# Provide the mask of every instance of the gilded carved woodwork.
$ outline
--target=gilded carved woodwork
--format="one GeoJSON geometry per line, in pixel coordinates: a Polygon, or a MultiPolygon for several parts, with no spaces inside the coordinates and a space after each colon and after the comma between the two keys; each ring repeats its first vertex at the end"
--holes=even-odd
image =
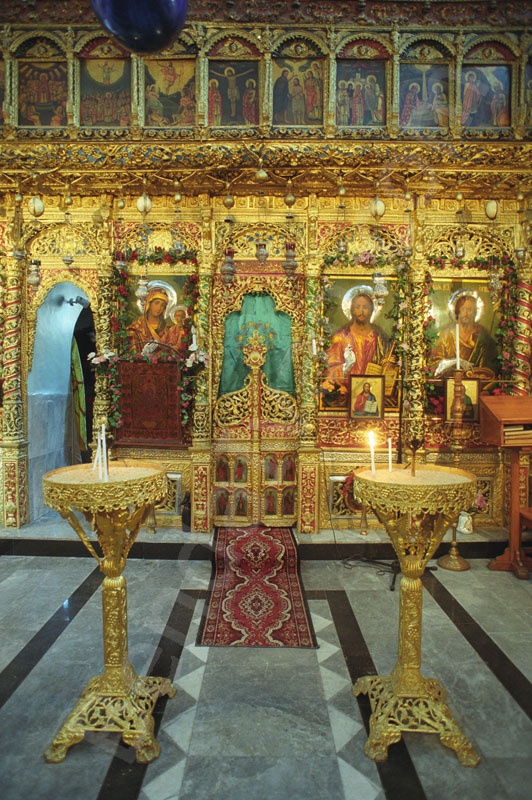
{"type": "Polygon", "coordinates": [[[206,533],[210,532],[212,527],[210,503],[211,469],[210,465],[211,457],[210,450],[195,448],[193,454],[192,479],[192,526],[193,530],[206,533]]]}
{"type": "Polygon", "coordinates": [[[3,494],[2,503],[4,523],[6,527],[21,527],[29,522],[28,473],[28,453],[26,443],[21,443],[18,447],[2,446],[2,462],[3,494]]]}
{"type": "Polygon", "coordinates": [[[319,532],[319,482],[320,478],[319,457],[319,450],[312,448],[300,448],[298,456],[298,483],[299,495],[298,518],[298,530],[303,534],[309,534],[319,532]]]}
{"type": "Polygon", "coordinates": [[[408,325],[409,329],[409,351],[405,356],[406,364],[404,381],[406,389],[406,412],[405,416],[406,430],[406,443],[411,449],[413,453],[424,444],[426,431],[425,422],[425,384],[424,367],[426,355],[424,351],[424,322],[427,310],[424,276],[412,258],[411,265],[411,276],[408,325]]]}
{"type": "Polygon", "coordinates": [[[513,376],[515,380],[517,393],[529,396],[531,384],[532,320],[532,284],[521,279],[517,285],[517,313],[515,337],[512,343],[515,362],[513,369],[513,376]]]}
{"type": "Polygon", "coordinates": [[[5,277],[5,284],[3,300],[4,313],[3,317],[4,329],[4,338],[2,346],[3,412],[2,417],[2,437],[5,442],[11,444],[17,441],[21,442],[24,438],[24,428],[21,379],[22,351],[22,278],[25,260],[18,256],[6,258],[5,277]]]}
{"type": "MultiPolygon", "coordinates": [[[[413,340],[407,361],[405,420],[409,441],[425,441],[428,452],[446,453],[456,445],[452,426],[425,417],[422,332],[424,270],[432,254],[452,261],[457,233],[463,234],[469,260],[531,247],[530,218],[532,126],[526,122],[525,73],[531,50],[531,15],[525,4],[491,4],[484,23],[477,12],[482,3],[432,2],[429,11],[418,4],[363,2],[353,15],[353,3],[341,1],[319,5],[303,0],[296,11],[280,0],[253,4],[253,22],[249,23],[249,3],[238,0],[229,8],[213,1],[189,4],[188,25],[163,58],[196,60],[196,120],[190,128],[146,126],[144,66],[151,58],[132,55],[131,124],[113,128],[80,125],[80,58],[86,47],[103,34],[86,0],[70,0],[58,14],[56,4],[41,0],[37,8],[2,8],[2,52],[6,70],[4,124],[0,125],[0,209],[7,223],[0,222],[0,258],[4,270],[2,435],[5,444],[24,439],[24,379],[31,368],[37,312],[53,285],[69,281],[87,293],[94,316],[98,351],[110,346],[109,320],[113,305],[111,269],[115,251],[168,249],[178,240],[185,249],[198,252],[199,298],[195,320],[198,344],[210,354],[210,365],[194,379],[193,445],[209,447],[231,419],[231,436],[242,443],[249,435],[250,398],[238,393],[217,399],[223,355],[224,322],[250,292],[267,292],[292,321],[296,402],[262,388],[266,401],[263,434],[274,448],[282,437],[310,448],[317,440],[343,466],[343,449],[350,448],[362,464],[366,455],[368,429],[399,441],[399,419],[394,413],[371,425],[317,413],[318,366],[312,354],[312,336],[321,350],[319,281],[325,254],[334,253],[344,238],[351,252],[369,252],[389,259],[382,272],[393,279],[392,259],[413,245],[411,291],[406,312],[413,340]],[[389,113],[382,129],[339,126],[336,120],[336,72],[347,47],[353,59],[386,52],[386,103],[389,113]],[[455,104],[448,130],[424,129],[406,130],[400,124],[400,65],[430,58],[449,64],[455,104]],[[65,63],[68,73],[67,123],[64,127],[17,125],[19,68],[26,43],[37,36],[36,55],[65,63]],[[274,60],[280,55],[292,58],[318,54],[326,70],[322,126],[272,125],[274,60]],[[261,101],[257,126],[210,126],[208,118],[208,61],[215,59],[258,59],[261,101]],[[511,70],[511,126],[501,130],[465,130],[460,124],[460,77],[467,64],[499,63],[502,47],[511,70]],[[75,261],[67,270],[62,261],[65,208],[71,210],[75,261]],[[222,286],[219,270],[226,247],[234,246],[237,280],[229,287],[222,286]],[[295,281],[286,280],[282,268],[286,240],[295,240],[298,269],[295,281]],[[41,260],[41,284],[36,290],[28,285],[26,274],[30,257],[41,260]],[[264,269],[255,260],[255,245],[261,233],[267,238],[270,255],[264,269]],[[386,202],[386,215],[377,225],[368,207],[377,192],[386,202]],[[150,214],[140,217],[135,200],[145,189],[153,202],[150,214]],[[497,221],[486,221],[485,200],[496,197],[500,205],[497,221]],[[29,211],[28,198],[42,197],[46,211],[38,220],[29,211]],[[14,232],[24,260],[1,256],[12,249],[14,232]],[[290,185],[296,200],[290,210],[283,200],[290,185]],[[343,213],[339,210],[339,182],[346,190],[343,213]],[[259,166],[268,176],[263,184],[256,179],[259,166]],[[235,207],[224,206],[225,194],[232,194],[235,207]],[[66,206],[67,184],[74,202],[66,206]],[[478,41],[485,46],[468,55],[478,41]]],[[[518,315],[514,349],[516,390],[528,394],[530,378],[531,260],[526,252],[518,264],[518,315]]],[[[198,501],[196,523],[205,531],[209,523],[209,481],[202,460],[187,479],[198,501]]],[[[189,264],[143,264],[127,263],[132,291],[138,276],[188,274],[189,264]]],[[[94,411],[96,425],[106,421],[109,409],[107,378],[99,373],[94,411]]],[[[18,480],[7,504],[9,520],[25,518],[24,502],[18,480]]],[[[475,465],[480,443],[477,426],[463,429],[468,461],[475,465]]],[[[301,505],[302,525],[312,527],[309,497],[301,505]]],[[[321,524],[326,527],[326,496],[319,480],[321,524]]],[[[464,267],[463,277],[485,279],[485,271],[464,267]]],[[[495,488],[492,503],[500,517],[501,492],[495,488]]],[[[345,275],[356,280],[363,268],[355,265],[345,275]]],[[[333,263],[323,271],[333,275],[341,268],[333,263]]],[[[16,473],[25,460],[21,448],[16,473]]],[[[310,487],[313,466],[306,468],[310,487]]]]}
{"type": "Polygon", "coordinates": [[[243,389],[225,394],[218,398],[214,407],[214,422],[222,429],[226,429],[234,425],[238,425],[247,420],[252,429],[255,422],[259,417],[267,422],[277,423],[281,425],[292,425],[297,421],[299,412],[297,403],[294,397],[286,392],[269,387],[267,380],[262,371],[257,371],[264,365],[266,353],[264,339],[255,329],[253,334],[247,339],[243,349],[244,363],[251,368],[251,373],[246,377],[243,389]],[[260,403],[260,411],[255,407],[260,403]]]}
{"type": "MultiPolygon", "coordinates": [[[[195,251],[199,248],[201,240],[201,228],[196,221],[181,219],[181,209],[173,210],[170,205],[170,198],[164,199],[155,197],[152,203],[151,219],[141,222],[140,218],[136,221],[122,217],[117,219],[113,227],[114,233],[114,249],[123,252],[127,250],[151,253],[159,248],[164,251],[172,249],[178,241],[184,251],[195,251]],[[168,215],[169,211],[176,217],[170,221],[161,219],[161,215],[168,215]]],[[[186,271],[187,266],[186,262],[178,262],[170,265],[163,260],[159,263],[147,265],[149,270],[158,274],[179,274],[186,271]]],[[[133,274],[145,272],[147,267],[136,262],[130,262],[127,267],[133,274]]],[[[188,198],[183,205],[187,211],[195,207],[194,198],[188,198]]]]}

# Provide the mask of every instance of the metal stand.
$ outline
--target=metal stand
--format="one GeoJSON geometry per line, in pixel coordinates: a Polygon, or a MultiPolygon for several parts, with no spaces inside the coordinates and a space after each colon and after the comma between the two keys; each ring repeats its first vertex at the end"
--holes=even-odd
{"type": "MultiPolygon", "coordinates": [[[[363,556],[353,556],[342,561],[345,566],[356,566],[356,562],[375,567],[379,570],[377,574],[391,574],[390,591],[395,591],[397,577],[401,572],[400,561],[396,557],[390,562],[373,559],[363,556]]],[[[361,521],[361,527],[360,534],[363,536],[367,535],[367,508],[365,504],[362,506],[361,521]]],[[[426,569],[435,570],[437,567],[426,567],[426,569]]]]}
{"type": "Polygon", "coordinates": [[[446,555],[440,557],[437,562],[439,566],[445,569],[453,571],[465,571],[471,568],[468,561],[461,556],[458,550],[456,538],[456,525],[454,525],[452,531],[452,539],[449,551],[446,555]]]}
{"type": "MultiPolygon", "coordinates": [[[[348,566],[351,562],[359,562],[366,565],[378,568],[378,574],[391,574],[390,591],[394,591],[396,586],[396,580],[401,571],[400,563],[398,559],[394,559],[390,562],[382,561],[376,559],[372,559],[362,556],[354,556],[341,562],[348,566]]],[[[425,566],[426,570],[434,571],[438,568],[435,566],[425,566]]]]}

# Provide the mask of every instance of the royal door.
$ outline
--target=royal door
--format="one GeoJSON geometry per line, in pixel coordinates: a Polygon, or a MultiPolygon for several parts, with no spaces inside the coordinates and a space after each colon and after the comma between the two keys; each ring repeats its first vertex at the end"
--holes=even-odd
{"type": "Polygon", "coordinates": [[[246,526],[259,523],[288,526],[295,525],[297,516],[297,494],[296,490],[298,427],[299,414],[295,398],[289,393],[271,388],[263,371],[267,350],[264,338],[258,331],[253,331],[243,347],[243,361],[250,369],[242,389],[222,395],[217,401],[214,411],[215,445],[213,449],[213,465],[214,483],[212,496],[214,525],[246,526]]]}

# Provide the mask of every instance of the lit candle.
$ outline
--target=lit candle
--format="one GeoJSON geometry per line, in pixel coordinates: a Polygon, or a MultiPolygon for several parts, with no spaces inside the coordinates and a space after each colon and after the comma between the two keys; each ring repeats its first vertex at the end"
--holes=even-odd
{"type": "Polygon", "coordinates": [[[390,436],[388,439],[388,468],[391,473],[392,470],[392,440],[390,436]]]}
{"type": "Polygon", "coordinates": [[[373,431],[370,431],[368,434],[369,445],[370,449],[370,455],[371,473],[375,475],[375,435],[373,431]]]}
{"type": "Polygon", "coordinates": [[[456,326],[455,338],[456,342],[456,370],[460,370],[460,353],[459,330],[459,325],[457,321],[456,326]]]}
{"type": "Polygon", "coordinates": [[[315,337],[312,337],[312,352],[315,357],[317,354],[317,350],[316,341],[315,337]]]}

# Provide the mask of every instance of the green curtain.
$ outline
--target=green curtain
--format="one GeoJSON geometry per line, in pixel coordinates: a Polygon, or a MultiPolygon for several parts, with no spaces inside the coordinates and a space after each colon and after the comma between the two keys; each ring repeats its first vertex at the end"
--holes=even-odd
{"type": "Polygon", "coordinates": [[[240,311],[229,314],[225,321],[224,354],[219,394],[220,396],[243,388],[245,378],[250,370],[243,362],[242,347],[255,329],[265,337],[268,350],[264,371],[270,387],[295,395],[295,385],[292,355],[291,322],[290,317],[283,312],[276,311],[274,301],[269,294],[251,294],[245,296],[240,311]]]}
{"type": "Polygon", "coordinates": [[[71,381],[73,404],[73,411],[79,442],[79,447],[81,452],[88,450],[86,414],[85,387],[82,364],[79,349],[75,338],[73,336],[71,348],[71,381]]]}

